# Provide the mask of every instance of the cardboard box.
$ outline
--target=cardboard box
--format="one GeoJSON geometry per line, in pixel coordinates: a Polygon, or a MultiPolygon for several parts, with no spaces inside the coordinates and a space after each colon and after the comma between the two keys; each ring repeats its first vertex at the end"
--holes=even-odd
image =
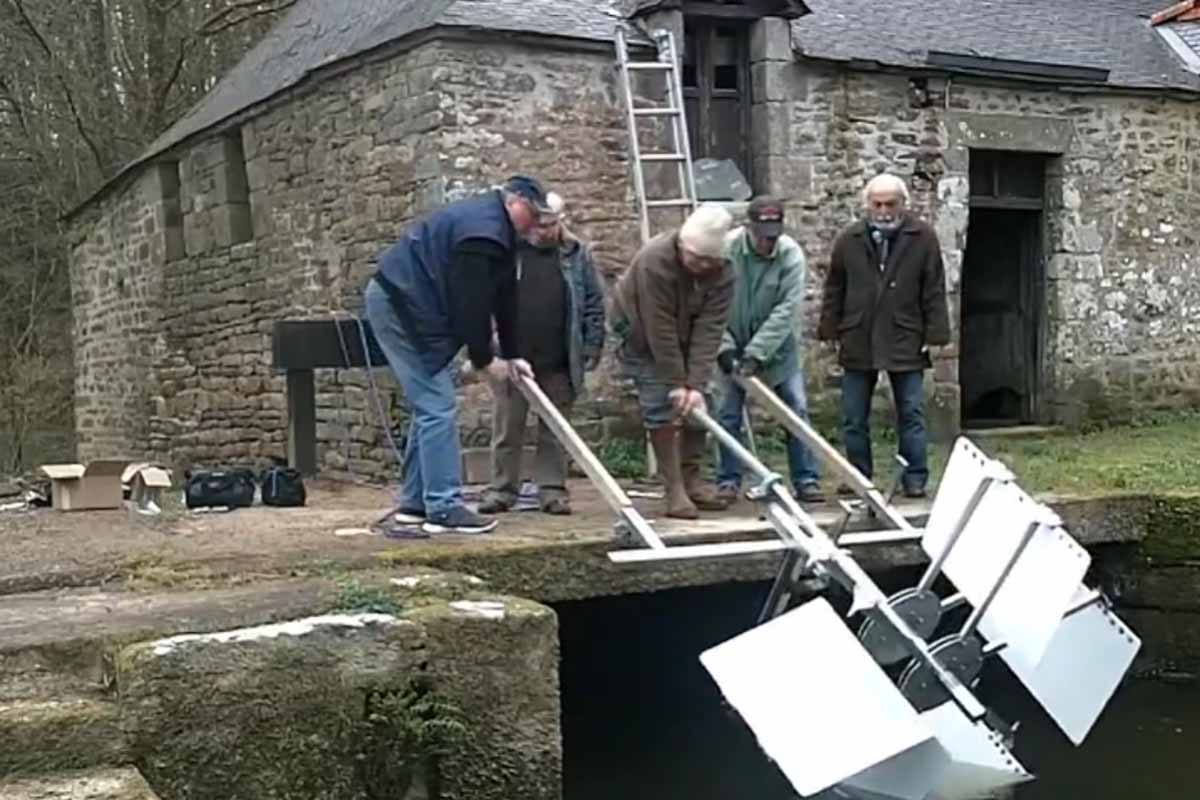
{"type": "Polygon", "coordinates": [[[172,481],[170,471],[146,463],[131,466],[132,474],[128,468],[122,478],[123,483],[127,483],[130,488],[130,500],[138,511],[158,513],[162,510],[164,492],[171,487],[172,481]]]}
{"type": "Polygon", "coordinates": [[[123,498],[121,477],[127,460],[95,460],[86,465],[71,464],[43,465],[40,471],[51,480],[52,505],[55,509],[64,511],[81,510],[116,509],[121,507],[123,498]]]}

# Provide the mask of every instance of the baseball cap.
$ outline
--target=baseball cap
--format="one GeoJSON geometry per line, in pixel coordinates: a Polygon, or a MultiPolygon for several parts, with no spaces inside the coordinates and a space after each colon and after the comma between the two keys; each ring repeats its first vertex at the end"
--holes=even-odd
{"type": "Polygon", "coordinates": [[[521,175],[515,175],[510,177],[504,187],[505,190],[522,198],[532,204],[537,212],[548,212],[552,210],[549,205],[544,187],[538,180],[532,177],[521,175]]]}
{"type": "Polygon", "coordinates": [[[767,196],[760,196],[753,199],[748,207],[747,214],[752,231],[757,235],[766,238],[776,238],[783,234],[784,212],[783,204],[775,198],[767,196]]]}

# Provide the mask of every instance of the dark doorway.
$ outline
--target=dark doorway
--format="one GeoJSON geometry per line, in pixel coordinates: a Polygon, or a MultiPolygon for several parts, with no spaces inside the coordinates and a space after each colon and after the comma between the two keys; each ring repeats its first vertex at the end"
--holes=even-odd
{"type": "Polygon", "coordinates": [[[733,161],[752,185],[748,147],[751,97],[749,58],[749,25],[746,21],[688,17],[685,22],[685,49],[682,66],[682,78],[686,113],[693,158],[729,159],[733,161]]]}
{"type": "Polygon", "coordinates": [[[971,151],[971,191],[967,246],[964,258],[961,312],[960,382],[964,425],[979,428],[1040,422],[1045,318],[1045,287],[1043,244],[1043,201],[1046,157],[1041,155],[990,151],[971,151]]]}

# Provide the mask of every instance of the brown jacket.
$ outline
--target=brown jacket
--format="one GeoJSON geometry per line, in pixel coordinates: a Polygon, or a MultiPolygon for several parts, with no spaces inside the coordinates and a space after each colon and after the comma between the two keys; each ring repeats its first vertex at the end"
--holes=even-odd
{"type": "Polygon", "coordinates": [[[858,222],[843,232],[835,242],[825,283],[818,337],[839,342],[839,362],[846,369],[904,371],[924,369],[929,366],[928,353],[921,352],[926,345],[939,346],[949,342],[949,323],[945,293],[945,281],[940,247],[935,231],[926,223],[907,213],[893,241],[885,270],[880,271],[877,245],[872,241],[865,222],[858,222]]]}
{"type": "Polygon", "coordinates": [[[701,391],[710,382],[733,299],[734,277],[729,265],[699,281],[683,269],[677,251],[677,231],[656,236],[641,249],[616,285],[613,302],[614,329],[627,332],[626,347],[632,353],[652,361],[659,378],[672,386],[686,386],[701,391]]]}

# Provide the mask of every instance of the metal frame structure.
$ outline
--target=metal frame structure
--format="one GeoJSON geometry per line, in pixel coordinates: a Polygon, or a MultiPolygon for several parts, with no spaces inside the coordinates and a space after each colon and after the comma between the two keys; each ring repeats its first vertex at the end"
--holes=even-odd
{"type": "MultiPolygon", "coordinates": [[[[1016,729],[981,702],[974,692],[985,659],[1000,656],[1076,745],[1083,741],[1130,666],[1141,642],[1112,612],[1104,595],[1081,584],[1091,557],[1065,532],[1058,516],[1020,490],[1011,471],[960,438],[924,529],[918,529],[864,476],[757,378],[737,377],[742,388],[847,482],[888,529],[857,534],[825,531],[788,491],[783,477],[770,469],[704,410],[692,410],[689,417],[740,461],[756,483],[745,494],[758,504],[777,539],[668,547],[531,378],[518,382],[531,404],[588,475],[617,516],[619,540],[645,546],[608,553],[617,564],[738,558],[780,551],[784,561],[754,629],[704,653],[700,659],[798,790],[810,784],[813,750],[797,750],[779,738],[780,712],[763,699],[757,680],[793,680],[773,666],[756,673],[764,651],[793,649],[788,636],[810,634],[856,671],[896,667],[893,677],[871,678],[877,703],[894,710],[878,722],[891,727],[893,739],[876,742],[872,751],[847,753],[833,745],[826,755],[846,768],[825,773],[826,787],[843,797],[915,800],[957,797],[948,785],[1002,787],[1031,779],[1007,747],[1016,729]],[[848,546],[919,541],[931,561],[916,586],[887,596],[848,551],[848,546]],[[846,618],[862,616],[853,639],[861,649],[846,646],[846,634],[830,634],[831,608],[819,597],[792,609],[792,596],[799,587],[809,595],[832,580],[853,598],[846,618]],[[934,639],[953,611],[966,605],[972,608],[958,628],[934,639]],[[958,590],[943,600],[933,589],[942,577],[958,590]]],[[[858,710],[865,718],[876,712],[869,703],[858,710]]]]}

